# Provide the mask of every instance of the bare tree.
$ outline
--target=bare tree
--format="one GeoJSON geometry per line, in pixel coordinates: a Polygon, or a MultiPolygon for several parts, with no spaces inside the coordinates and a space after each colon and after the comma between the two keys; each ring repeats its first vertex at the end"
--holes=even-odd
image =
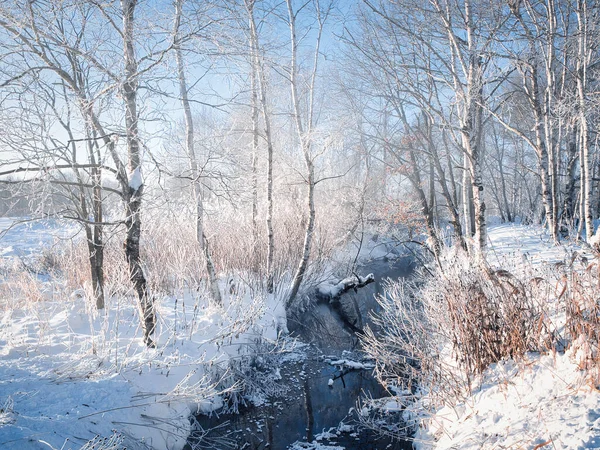
{"type": "MultiPolygon", "coordinates": [[[[121,193],[102,184],[102,172],[114,173],[113,169],[102,165],[102,155],[94,132],[85,123],[83,136],[77,134],[74,124],[79,119],[69,102],[67,86],[62,81],[51,86],[38,76],[34,76],[19,87],[26,88],[9,112],[10,116],[4,119],[7,128],[10,120],[11,134],[0,138],[5,146],[11,149],[15,155],[12,166],[19,165],[0,173],[0,183],[11,184],[30,184],[36,186],[35,191],[44,191],[43,183],[52,186],[48,195],[65,199],[51,209],[52,198],[43,199],[49,205],[41,205],[41,214],[77,221],[85,231],[93,295],[97,309],[104,309],[104,254],[103,229],[105,225],[103,215],[104,196],[108,193],[121,193]],[[58,130],[54,130],[52,118],[57,122],[58,130]],[[60,129],[66,136],[66,141],[60,138],[60,129]],[[23,114],[28,109],[31,114],[23,114]],[[26,106],[31,101],[32,107],[26,106]]],[[[29,197],[41,195],[32,192],[29,197]]],[[[82,76],[81,83],[86,82],[82,76]]]]}
{"type": "Polygon", "coordinates": [[[182,22],[184,0],[177,0],[175,7],[175,18],[174,33],[175,51],[179,84],[179,93],[184,112],[185,129],[185,145],[187,154],[189,159],[190,175],[192,186],[192,194],[195,206],[196,235],[196,239],[200,248],[204,255],[209,282],[211,296],[214,302],[221,305],[222,301],[215,269],[212,259],[210,248],[204,232],[204,211],[203,198],[202,175],[198,165],[194,141],[194,129],[191,106],[189,101],[182,45],[181,20],[182,22]]]}
{"type": "MultiPolygon", "coordinates": [[[[15,4],[11,10],[7,4],[0,9],[0,25],[30,59],[35,62],[37,70],[51,72],[63,81],[75,98],[85,120],[103,143],[111,157],[124,205],[124,223],[126,231],[124,247],[130,278],[138,297],[145,344],[154,346],[152,338],[156,322],[153,302],[142,267],[140,252],[142,194],[144,186],[141,173],[142,149],[139,137],[137,95],[140,76],[161,62],[172,43],[168,43],[167,47],[144,58],[137,58],[135,51],[135,16],[137,0],[122,0],[120,6],[94,4],[90,5],[74,5],[73,8],[83,8],[82,20],[70,24],[79,30],[78,34],[61,39],[61,18],[68,17],[69,11],[60,5],[27,3],[22,8],[15,4]],[[116,90],[123,99],[127,159],[123,161],[117,149],[117,132],[107,132],[93,107],[98,98],[90,98],[80,83],[80,74],[63,58],[65,54],[84,60],[98,75],[98,80],[106,85],[97,96],[106,95],[116,90]],[[109,64],[118,62],[118,56],[112,52],[112,43],[91,41],[90,31],[92,18],[99,21],[106,29],[112,31],[122,46],[121,60],[123,65],[123,72],[115,72],[109,64]],[[106,45],[102,52],[89,51],[88,46],[101,46],[106,45]],[[145,67],[141,70],[138,65],[139,60],[145,60],[145,67]],[[108,55],[113,60],[103,60],[97,55],[108,55]]],[[[25,73],[31,69],[24,68],[25,73]]]]}
{"type": "MultiPolygon", "coordinates": [[[[253,171],[256,172],[256,156],[258,145],[258,103],[262,111],[262,116],[264,124],[264,136],[267,147],[267,164],[266,187],[267,211],[266,220],[267,242],[267,291],[272,294],[274,287],[274,255],[275,249],[273,223],[273,164],[274,142],[269,107],[267,85],[267,78],[264,60],[261,49],[255,15],[255,8],[256,0],[244,0],[249,20],[252,65],[253,137],[253,147],[254,151],[253,162],[253,171]]],[[[257,206],[254,206],[253,213],[253,217],[257,206]]]]}
{"type": "MultiPolygon", "coordinates": [[[[510,10],[515,20],[516,26],[521,30],[525,51],[519,46],[507,47],[507,53],[521,77],[521,85],[518,96],[524,94],[533,119],[532,133],[515,124],[510,123],[509,119],[495,115],[496,119],[510,131],[514,133],[530,145],[537,155],[542,191],[542,199],[547,225],[554,241],[558,242],[558,207],[559,203],[558,172],[561,133],[555,115],[556,102],[562,95],[564,84],[559,82],[558,33],[559,21],[564,11],[558,11],[555,0],[548,0],[542,9],[536,7],[538,2],[530,1],[509,4],[510,10]]],[[[568,27],[564,22],[561,27],[568,27]]],[[[568,57],[563,53],[563,59],[568,57]]]]}
{"type": "Polygon", "coordinates": [[[580,141],[582,169],[581,174],[581,194],[586,231],[586,238],[589,243],[594,233],[593,214],[592,210],[593,188],[592,180],[593,176],[592,165],[592,158],[590,151],[588,120],[589,109],[587,95],[587,81],[590,58],[597,46],[593,44],[594,40],[588,30],[588,13],[587,1],[577,0],[576,8],[577,24],[577,51],[575,72],[576,86],[577,91],[579,136],[580,141]]]}
{"type": "Polygon", "coordinates": [[[288,23],[290,32],[291,60],[289,72],[289,77],[291,92],[293,116],[300,145],[306,169],[306,176],[305,180],[307,187],[306,197],[307,209],[307,219],[301,256],[291,284],[289,296],[286,301],[286,307],[290,308],[296,297],[308,266],[315,226],[315,189],[316,185],[314,159],[312,152],[313,142],[313,133],[316,119],[315,112],[315,90],[320,56],[320,46],[325,22],[330,11],[330,6],[322,11],[318,0],[314,2],[317,24],[317,28],[314,46],[313,60],[307,88],[308,94],[307,111],[303,111],[301,107],[299,71],[298,66],[298,50],[299,44],[297,32],[297,18],[302,8],[294,9],[293,0],[286,0],[288,15],[288,23]]]}

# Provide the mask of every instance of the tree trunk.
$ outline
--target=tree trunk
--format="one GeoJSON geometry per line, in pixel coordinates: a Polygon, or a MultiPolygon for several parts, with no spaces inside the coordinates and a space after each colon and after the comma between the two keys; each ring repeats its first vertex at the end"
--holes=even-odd
{"type": "Polygon", "coordinates": [[[471,181],[471,176],[470,159],[465,150],[463,161],[462,191],[463,207],[463,217],[465,233],[468,237],[473,237],[475,230],[475,220],[473,204],[473,193],[471,181]]]}
{"type": "Polygon", "coordinates": [[[92,177],[94,181],[93,198],[94,224],[89,226],[91,229],[88,235],[88,249],[90,261],[93,293],[97,309],[103,309],[105,305],[104,302],[104,248],[101,222],[103,221],[101,191],[98,178],[100,170],[93,169],[97,174],[93,173],[92,177]]]}
{"type": "MultiPolygon", "coordinates": [[[[92,199],[93,219],[94,223],[92,237],[92,253],[94,258],[91,262],[92,280],[95,300],[98,309],[104,308],[104,256],[103,227],[102,225],[103,219],[102,176],[101,171],[98,167],[91,168],[91,175],[93,187],[92,194],[92,199]]],[[[95,165],[100,163],[101,157],[98,144],[96,138],[96,133],[86,125],[94,139],[88,140],[88,152],[90,162],[95,165]]]]}
{"type": "MultiPolygon", "coordinates": [[[[80,216],[85,220],[84,225],[88,253],[88,257],[92,286],[92,296],[98,309],[105,308],[104,293],[104,272],[103,268],[104,258],[104,246],[102,238],[103,205],[102,200],[101,171],[96,165],[101,158],[96,157],[94,149],[98,147],[95,141],[95,133],[90,133],[90,127],[87,123],[85,127],[87,143],[88,159],[91,165],[92,199],[92,218],[89,213],[88,202],[84,186],[85,182],[79,170],[75,166],[73,170],[80,186],[79,190],[80,216]]],[[[68,132],[73,154],[72,161],[77,161],[77,152],[76,143],[69,126],[68,132]]]]}
{"type": "MultiPolygon", "coordinates": [[[[267,293],[273,293],[274,289],[274,253],[275,249],[273,223],[273,146],[270,125],[270,118],[267,118],[266,98],[264,98],[265,94],[263,90],[263,99],[265,122],[269,121],[269,125],[266,125],[266,133],[269,137],[267,143],[267,215],[266,219],[267,235],[268,244],[267,245],[267,293]]],[[[264,85],[264,76],[261,85],[264,85]]]]}
{"type": "Polygon", "coordinates": [[[96,244],[97,232],[100,228],[99,226],[93,226],[93,231],[91,225],[86,224],[86,236],[88,240],[88,255],[90,266],[90,270],[92,285],[92,294],[94,298],[97,309],[104,309],[104,291],[103,250],[103,246],[96,244]]]}
{"type": "Polygon", "coordinates": [[[290,83],[292,98],[294,120],[307,172],[307,221],[301,258],[290,287],[290,293],[286,302],[286,310],[291,307],[305,276],[309,260],[315,225],[315,214],[314,194],[316,185],[315,180],[315,170],[311,152],[312,144],[313,114],[315,86],[323,24],[321,20],[319,8],[317,7],[317,18],[319,25],[313,57],[313,64],[309,87],[308,113],[305,128],[302,116],[298,91],[298,79],[297,54],[298,44],[296,32],[296,14],[293,10],[292,0],[286,0],[287,5],[291,40],[291,52],[290,83]]]}
{"type": "Polygon", "coordinates": [[[540,97],[541,95],[539,88],[538,71],[534,64],[531,71],[531,91],[529,100],[532,106],[534,112],[535,126],[535,149],[538,157],[542,190],[542,200],[545,210],[545,215],[548,227],[552,238],[554,242],[558,242],[558,237],[556,223],[553,213],[553,207],[552,188],[550,174],[548,148],[544,139],[545,135],[543,129],[544,119],[540,97]]]}
{"type": "MultiPolygon", "coordinates": [[[[467,251],[467,246],[464,237],[457,204],[456,203],[456,197],[452,195],[448,186],[448,182],[436,147],[433,141],[432,130],[432,125],[427,115],[424,115],[425,119],[426,134],[428,145],[428,150],[431,156],[438,178],[438,182],[441,188],[446,204],[451,216],[450,223],[452,224],[455,241],[463,250],[467,251]]],[[[450,169],[451,183],[454,183],[451,166],[450,169]]]]}
{"type": "Polygon", "coordinates": [[[418,197],[421,206],[422,214],[425,220],[425,224],[428,236],[429,243],[429,247],[438,263],[440,254],[441,246],[438,234],[435,225],[433,210],[433,205],[431,201],[428,203],[427,197],[422,187],[422,181],[415,152],[411,147],[409,152],[411,163],[413,167],[412,174],[409,178],[418,197]]]}
{"type": "Polygon", "coordinates": [[[151,337],[155,331],[156,321],[154,306],[143,271],[140,255],[141,219],[141,209],[143,189],[143,184],[141,180],[141,152],[138,133],[137,90],[137,64],[134,51],[134,14],[137,0],[121,0],[123,16],[123,30],[125,77],[122,87],[122,95],[124,99],[126,112],[125,118],[130,177],[129,188],[124,194],[125,210],[126,239],[124,245],[125,253],[129,268],[130,277],[139,301],[142,318],[143,339],[147,346],[154,347],[155,345],[151,337]]]}
{"type": "MultiPolygon", "coordinates": [[[[267,145],[267,178],[266,182],[267,210],[266,220],[267,236],[267,293],[273,293],[274,289],[274,256],[275,248],[273,224],[273,156],[274,150],[270,116],[267,94],[267,86],[266,71],[262,60],[258,34],[254,14],[254,10],[255,0],[245,0],[245,2],[249,18],[252,53],[253,74],[255,74],[255,80],[260,88],[260,102],[262,109],[265,128],[265,137],[267,145]]],[[[258,133],[256,130],[254,134],[255,139],[258,139],[258,133]]],[[[258,115],[258,107],[252,113],[258,115]]],[[[258,117],[256,117],[256,126],[258,126],[258,117]]]]}
{"type": "Polygon", "coordinates": [[[475,220],[475,235],[476,255],[483,260],[487,244],[486,206],[484,200],[484,189],[482,175],[482,165],[483,149],[482,139],[483,77],[482,56],[478,53],[475,33],[475,29],[470,0],[464,0],[468,51],[468,71],[464,109],[466,116],[461,128],[463,140],[470,162],[470,170],[473,201],[473,213],[475,220]]]}
{"type": "MultiPolygon", "coordinates": [[[[584,192],[585,186],[585,172],[583,147],[580,144],[579,149],[579,159],[580,179],[580,183],[578,207],[578,218],[577,235],[577,239],[581,238],[585,221],[585,208],[584,204],[585,200],[585,196],[584,192]]],[[[580,139],[580,136],[577,137],[580,139]]]]}
{"type": "Polygon", "coordinates": [[[593,187],[593,174],[589,143],[589,135],[587,115],[586,94],[587,57],[586,52],[588,52],[587,33],[587,17],[586,2],[583,0],[578,0],[577,5],[578,35],[578,49],[576,73],[576,77],[578,108],[579,112],[578,116],[579,122],[580,141],[583,163],[583,171],[581,175],[582,182],[581,187],[581,194],[583,198],[583,204],[586,232],[586,240],[589,242],[594,234],[593,213],[592,209],[593,187]]]}
{"type": "Polygon", "coordinates": [[[182,14],[183,0],[177,0],[176,7],[176,28],[175,33],[176,49],[176,59],[179,83],[180,97],[184,112],[184,117],[186,128],[186,149],[188,156],[192,180],[193,194],[193,199],[195,204],[196,238],[200,249],[204,255],[205,263],[209,281],[211,297],[212,301],[221,306],[222,301],[217,278],[211,254],[205,237],[203,220],[204,216],[203,197],[201,175],[199,170],[195,151],[193,119],[188,94],[181,44],[178,31],[182,14]]]}
{"type": "Polygon", "coordinates": [[[577,135],[576,129],[571,132],[571,137],[567,143],[568,149],[568,156],[566,168],[566,180],[565,187],[563,212],[561,221],[564,226],[570,227],[574,225],[575,209],[576,177],[576,173],[578,157],[576,137],[577,135]]]}
{"type": "Polygon", "coordinates": [[[555,5],[555,0],[546,0],[546,5],[548,17],[547,22],[547,31],[548,37],[545,53],[544,64],[546,76],[543,100],[543,113],[546,148],[548,156],[548,164],[550,187],[550,200],[549,205],[551,209],[551,214],[549,218],[553,221],[549,228],[553,239],[556,244],[559,240],[558,225],[558,205],[559,201],[558,197],[559,193],[558,182],[558,154],[560,146],[556,144],[554,119],[553,115],[554,103],[557,88],[556,83],[556,76],[554,68],[556,58],[555,53],[555,46],[557,23],[555,5]]]}
{"type": "Polygon", "coordinates": [[[494,126],[493,130],[494,138],[494,145],[496,152],[498,167],[500,178],[501,194],[507,221],[512,223],[513,219],[510,204],[508,200],[507,190],[506,177],[504,169],[504,145],[499,142],[499,137],[496,129],[494,126]]]}
{"type": "Polygon", "coordinates": [[[252,128],[252,158],[251,162],[252,166],[252,232],[253,260],[252,264],[254,272],[258,274],[260,263],[259,237],[258,216],[258,172],[259,130],[259,86],[257,68],[255,62],[256,61],[254,40],[251,37],[250,55],[251,53],[251,106],[252,128]]]}
{"type": "Polygon", "coordinates": [[[305,160],[308,174],[307,187],[307,202],[308,218],[306,227],[301,259],[292,281],[290,292],[286,304],[286,310],[291,307],[296,297],[307,270],[313,237],[315,222],[315,217],[314,192],[315,188],[314,177],[314,166],[309,157],[305,160]]]}

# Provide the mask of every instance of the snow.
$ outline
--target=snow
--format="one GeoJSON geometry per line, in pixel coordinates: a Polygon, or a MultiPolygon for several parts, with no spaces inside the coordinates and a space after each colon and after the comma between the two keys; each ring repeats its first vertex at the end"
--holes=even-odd
{"type": "Polygon", "coordinates": [[[76,235],[78,229],[69,224],[65,221],[54,219],[47,219],[33,220],[29,218],[19,218],[5,217],[0,219],[0,257],[4,258],[13,257],[25,257],[50,247],[59,241],[69,239],[76,235]]]}
{"type": "Polygon", "coordinates": [[[396,400],[391,400],[389,401],[388,401],[384,404],[382,409],[387,412],[399,412],[403,410],[404,409],[404,405],[400,402],[396,400]]]}
{"type": "MultiPolygon", "coordinates": [[[[42,300],[0,298],[0,449],[46,449],[77,448],[104,438],[131,449],[149,448],[182,449],[190,430],[189,414],[200,412],[209,413],[223,405],[222,391],[230,385],[229,363],[251,353],[258,341],[274,346],[279,332],[286,327],[282,300],[270,295],[265,297],[240,283],[236,293],[225,295],[223,307],[211,304],[204,295],[194,290],[156,298],[158,322],[156,333],[157,349],[149,349],[142,344],[137,305],[134,297],[122,295],[108,298],[105,311],[97,311],[88,299],[76,292],[62,297],[54,295],[42,300]]],[[[20,242],[19,234],[5,234],[0,242],[0,253],[20,242]]],[[[39,252],[39,240],[31,239],[22,245],[21,251],[39,252]]],[[[48,286],[55,281],[48,279],[41,281],[48,286]]]]}
{"type": "Polygon", "coordinates": [[[341,369],[346,368],[352,370],[369,370],[375,368],[374,364],[368,363],[364,363],[347,359],[339,359],[337,360],[329,360],[329,365],[337,366],[341,369]]]}
{"type": "Polygon", "coordinates": [[[338,297],[343,291],[356,284],[360,284],[374,281],[374,275],[371,273],[364,277],[356,276],[348,277],[336,283],[329,281],[322,283],[318,286],[318,290],[320,295],[326,298],[330,298],[332,299],[338,297]]]}
{"type": "Polygon", "coordinates": [[[524,262],[533,265],[561,263],[571,258],[573,251],[577,253],[590,259],[594,256],[575,242],[563,241],[558,245],[553,245],[546,230],[539,226],[529,226],[509,224],[489,228],[489,247],[487,257],[491,264],[511,270],[518,269],[524,262]]]}
{"type": "MultiPolygon", "coordinates": [[[[419,429],[415,438],[415,447],[421,450],[515,448],[539,449],[543,448],[570,449],[600,448],[600,393],[582,370],[577,366],[577,345],[571,350],[563,353],[554,351],[548,354],[529,353],[524,361],[505,361],[492,365],[473,386],[473,392],[463,401],[439,410],[419,429]]],[[[571,259],[575,251],[581,257],[592,259],[591,255],[572,242],[553,245],[545,231],[539,227],[516,225],[501,225],[489,229],[490,244],[488,258],[492,265],[517,272],[522,265],[545,266],[571,259]]],[[[551,319],[559,322],[562,312],[556,307],[556,316],[551,319]]]]}
{"type": "Polygon", "coordinates": [[[487,372],[480,389],[465,402],[456,405],[452,408],[444,408],[437,413],[430,427],[429,436],[440,436],[434,448],[439,449],[455,448],[460,444],[460,449],[480,449],[483,444],[487,449],[501,444],[506,448],[532,447],[545,443],[551,448],[571,449],[600,447],[600,397],[597,390],[586,381],[586,376],[571,360],[569,354],[533,355],[524,363],[518,365],[512,362],[496,365],[487,372]]]}
{"type": "Polygon", "coordinates": [[[288,450],[344,450],[344,447],[328,445],[321,444],[317,442],[307,443],[301,443],[297,442],[290,446],[288,450]]]}
{"type": "Polygon", "coordinates": [[[328,441],[334,440],[339,437],[343,433],[349,433],[354,431],[354,427],[341,422],[337,427],[333,427],[328,430],[324,430],[320,433],[316,434],[312,442],[296,442],[289,447],[289,450],[343,450],[346,448],[340,446],[323,444],[319,441],[327,440],[328,441]]]}
{"type": "Polygon", "coordinates": [[[143,184],[143,180],[141,170],[141,166],[139,166],[129,173],[128,181],[129,187],[135,191],[137,191],[143,184]]]}

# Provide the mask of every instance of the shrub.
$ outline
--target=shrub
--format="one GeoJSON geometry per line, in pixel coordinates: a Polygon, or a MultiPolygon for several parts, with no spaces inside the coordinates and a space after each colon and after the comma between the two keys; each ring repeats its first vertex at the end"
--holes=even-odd
{"type": "Polygon", "coordinates": [[[369,331],[365,335],[365,348],[377,362],[376,375],[385,384],[391,383],[404,389],[414,390],[414,382],[428,391],[435,403],[450,404],[470,391],[471,381],[493,363],[509,358],[519,358],[529,351],[547,350],[552,347],[555,338],[546,309],[547,292],[529,266],[519,277],[504,270],[493,270],[488,267],[471,266],[466,256],[460,254],[446,260],[433,274],[423,275],[411,281],[391,282],[387,288],[388,296],[378,298],[383,312],[374,319],[383,331],[380,337],[369,331]]]}
{"type": "Polygon", "coordinates": [[[532,293],[530,282],[523,282],[506,270],[493,271],[489,269],[470,268],[447,271],[447,277],[440,280],[429,295],[438,297],[431,312],[438,315],[442,326],[440,330],[450,340],[458,362],[467,376],[480,374],[491,364],[507,358],[518,358],[528,351],[544,349],[543,338],[546,334],[545,315],[542,305],[532,293]]]}
{"type": "Polygon", "coordinates": [[[596,385],[600,382],[600,354],[598,350],[600,343],[600,279],[599,272],[600,266],[596,263],[592,263],[585,270],[577,271],[566,271],[558,284],[559,291],[559,298],[564,301],[566,312],[566,330],[569,341],[569,350],[576,364],[583,370],[587,370],[592,383],[596,385]]]}

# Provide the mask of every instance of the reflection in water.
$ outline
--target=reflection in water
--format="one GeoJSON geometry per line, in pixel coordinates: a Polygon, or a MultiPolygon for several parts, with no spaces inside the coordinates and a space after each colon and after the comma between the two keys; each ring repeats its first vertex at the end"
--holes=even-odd
{"type": "Polygon", "coordinates": [[[313,438],[314,417],[312,404],[311,393],[309,382],[308,378],[305,378],[303,383],[304,389],[305,405],[307,421],[307,436],[306,438],[308,442],[312,442],[313,438]]]}
{"type": "MultiPolygon", "coordinates": [[[[228,448],[245,449],[266,449],[275,450],[284,449],[296,441],[305,442],[312,442],[318,434],[337,426],[341,421],[349,425],[355,422],[353,410],[360,396],[382,397],[388,395],[385,391],[373,378],[368,371],[351,371],[338,378],[340,371],[324,362],[314,359],[299,363],[294,363],[281,370],[283,380],[289,388],[286,395],[259,407],[250,407],[237,414],[232,414],[209,417],[205,416],[198,417],[202,430],[208,430],[228,420],[228,426],[214,431],[207,441],[198,444],[198,448],[209,448],[205,442],[226,436],[232,441],[228,448]],[[328,380],[338,377],[332,386],[328,386],[328,380]]],[[[348,449],[412,449],[411,444],[404,442],[393,442],[389,439],[381,439],[374,434],[365,431],[357,435],[346,433],[331,441],[348,449]]]]}
{"type": "MultiPolygon", "coordinates": [[[[283,394],[260,406],[243,408],[239,414],[204,416],[198,416],[196,436],[203,436],[200,440],[190,437],[189,444],[199,449],[218,448],[283,450],[295,442],[312,442],[319,434],[343,423],[352,424],[356,418],[354,410],[358,399],[366,397],[380,398],[389,395],[376,381],[368,370],[343,372],[324,361],[323,354],[339,356],[343,350],[355,348],[358,344],[358,338],[346,328],[337,311],[321,303],[296,323],[289,321],[290,330],[303,341],[311,343],[306,360],[287,363],[281,369],[281,380],[277,382],[284,386],[283,394]],[[330,385],[329,379],[336,380],[330,385]]],[[[367,430],[362,430],[358,433],[344,432],[330,441],[326,439],[319,441],[324,444],[338,445],[348,449],[374,450],[378,449],[403,450],[412,449],[412,444],[405,441],[393,441],[388,438],[382,438],[367,430]]],[[[351,296],[356,296],[352,300],[359,309],[363,322],[367,320],[369,310],[375,308],[374,294],[383,292],[381,283],[375,283],[351,296]]],[[[380,280],[385,277],[396,278],[409,275],[410,269],[405,266],[392,268],[384,264],[367,268],[380,280]]]]}

